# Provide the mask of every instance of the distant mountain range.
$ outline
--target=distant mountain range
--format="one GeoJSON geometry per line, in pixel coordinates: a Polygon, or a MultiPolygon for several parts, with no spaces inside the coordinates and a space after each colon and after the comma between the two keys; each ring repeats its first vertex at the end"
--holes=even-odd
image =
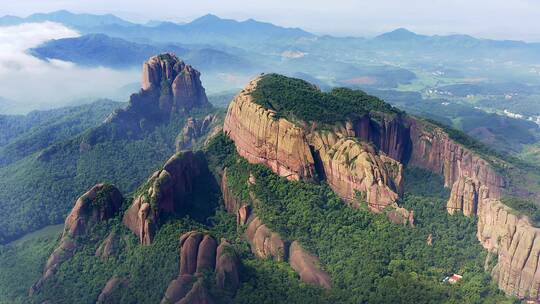
{"type": "Polygon", "coordinates": [[[111,14],[104,15],[84,14],[75,14],[65,10],[60,10],[49,13],[39,13],[33,14],[27,17],[20,17],[8,15],[0,18],[0,25],[13,25],[30,22],[41,22],[48,21],[61,23],[74,28],[79,29],[90,28],[102,26],[118,25],[119,26],[135,26],[136,24],[124,20],[111,14]]]}
{"type": "MultiPolygon", "coordinates": [[[[233,41],[256,42],[271,42],[276,43],[288,40],[321,38],[322,37],[298,28],[288,28],[250,19],[243,21],[238,21],[230,19],[226,19],[210,14],[200,17],[188,23],[176,23],[167,21],[153,20],[143,24],[130,22],[111,14],[102,15],[90,14],[78,14],[63,10],[47,13],[38,13],[25,17],[20,17],[8,15],[0,17],[0,25],[14,25],[29,22],[41,22],[48,21],[61,23],[86,34],[91,33],[103,33],[113,36],[118,36],[132,40],[165,41],[187,41],[184,43],[207,43],[216,44],[233,41]]],[[[412,42],[437,44],[443,46],[450,44],[461,43],[461,47],[487,46],[496,47],[520,47],[531,46],[535,48],[540,47],[540,43],[528,43],[520,41],[479,39],[468,35],[436,35],[432,36],[416,34],[404,28],[400,28],[393,31],[382,34],[372,39],[352,38],[375,42],[412,42]]],[[[352,39],[343,37],[343,41],[352,39]]]]}
{"type": "Polygon", "coordinates": [[[183,46],[175,44],[152,45],[128,41],[120,38],[110,37],[104,34],[90,34],[79,37],[51,40],[37,47],[30,50],[30,54],[43,60],[56,59],[73,62],[83,66],[103,66],[115,68],[123,68],[135,66],[139,66],[147,59],[154,54],[158,53],[171,52],[176,54],[196,67],[206,71],[211,71],[215,70],[224,71],[234,70],[235,71],[243,71],[250,70],[255,66],[244,58],[218,50],[210,48],[189,49],[183,46]]]}
{"type": "Polygon", "coordinates": [[[74,14],[68,11],[63,10],[45,14],[34,14],[24,18],[12,16],[5,16],[0,18],[0,25],[13,25],[28,22],[39,22],[48,21],[57,22],[73,28],[84,34],[97,33],[102,33],[112,36],[137,41],[171,42],[172,41],[189,43],[236,44],[240,42],[247,44],[252,43],[287,41],[302,38],[316,37],[314,35],[298,28],[286,28],[277,26],[270,23],[259,22],[252,19],[240,22],[235,20],[223,19],[211,14],[205,15],[186,24],[175,23],[171,22],[153,21],[144,25],[129,22],[113,15],[74,14]]]}
{"type": "Polygon", "coordinates": [[[0,17],[0,25],[48,21],[58,22],[78,31],[83,36],[49,41],[28,51],[40,59],[59,59],[90,67],[101,66],[116,68],[139,67],[142,62],[155,53],[172,52],[205,73],[210,87],[230,81],[219,90],[230,89],[235,80],[242,77],[249,78],[256,74],[274,72],[289,75],[299,74],[324,87],[337,86],[383,88],[395,88],[402,84],[409,84],[420,75],[438,75],[466,79],[487,79],[497,83],[510,81],[533,82],[537,81],[534,67],[540,64],[540,43],[529,43],[518,41],[501,41],[481,39],[466,35],[421,35],[402,28],[371,38],[318,35],[296,28],[288,28],[250,19],[242,21],[221,18],[214,15],[205,15],[186,24],[155,20],[142,24],[127,21],[113,15],[74,14],[65,10],[44,14],[34,14],[24,18],[11,16],[0,17]],[[225,72],[229,75],[217,75],[225,72]]]}

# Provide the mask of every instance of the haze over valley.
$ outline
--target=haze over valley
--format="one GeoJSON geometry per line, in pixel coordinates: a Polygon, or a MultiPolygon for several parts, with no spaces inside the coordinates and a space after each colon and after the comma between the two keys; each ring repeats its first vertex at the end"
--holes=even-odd
{"type": "Polygon", "coordinates": [[[540,303],[540,41],[531,11],[540,7],[532,1],[454,3],[411,3],[344,1],[339,6],[317,1],[290,4],[232,1],[226,6],[204,0],[187,6],[133,1],[127,6],[101,1],[46,2],[27,0],[0,7],[0,303],[527,303],[540,303]]]}

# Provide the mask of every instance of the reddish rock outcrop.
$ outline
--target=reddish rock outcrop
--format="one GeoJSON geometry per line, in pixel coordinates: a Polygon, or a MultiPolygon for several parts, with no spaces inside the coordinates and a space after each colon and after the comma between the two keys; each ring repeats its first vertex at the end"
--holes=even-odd
{"type": "Polygon", "coordinates": [[[118,241],[119,243],[119,237],[117,233],[113,231],[107,237],[98,247],[96,250],[95,255],[103,260],[107,260],[108,259],[112,256],[116,255],[119,246],[118,241]]]}
{"type": "Polygon", "coordinates": [[[226,240],[222,240],[216,251],[216,266],[215,270],[216,274],[216,284],[218,288],[225,290],[232,291],[236,291],[240,286],[240,282],[238,270],[239,261],[230,244],[226,240]]]}
{"type": "Polygon", "coordinates": [[[266,259],[270,258],[277,261],[287,261],[287,248],[286,244],[278,234],[270,230],[267,226],[262,223],[258,217],[254,217],[249,223],[245,232],[245,236],[251,247],[252,252],[258,257],[266,259]]]}
{"type": "Polygon", "coordinates": [[[308,283],[320,286],[326,289],[331,289],[331,281],[329,275],[321,269],[320,265],[320,261],[314,256],[305,251],[300,244],[296,241],[291,243],[289,250],[289,262],[291,266],[299,275],[302,281],[308,283]]]}
{"type": "Polygon", "coordinates": [[[321,162],[327,182],[336,193],[345,200],[354,204],[360,201],[366,201],[372,210],[380,211],[397,200],[402,190],[402,165],[397,161],[377,151],[367,143],[347,136],[341,130],[337,129],[333,132],[314,132],[309,135],[310,143],[321,162]],[[361,198],[357,197],[357,192],[361,193],[361,198]]]}
{"type": "MultiPolygon", "coordinates": [[[[278,174],[294,180],[324,178],[336,193],[349,202],[357,204],[356,193],[360,194],[361,199],[367,201],[372,210],[379,211],[394,203],[402,193],[402,163],[426,169],[444,177],[445,186],[452,189],[447,208],[450,213],[460,210],[467,216],[479,216],[478,237],[485,248],[499,254],[499,263],[493,273],[498,279],[500,288],[509,294],[514,294],[520,297],[538,297],[539,288],[537,284],[539,251],[536,237],[538,229],[533,227],[526,219],[516,219],[499,213],[505,208],[500,199],[508,183],[486,159],[455,141],[439,126],[410,116],[400,114],[392,115],[372,113],[354,121],[346,121],[322,129],[304,122],[291,122],[281,118],[277,119],[274,112],[255,103],[250,93],[256,88],[259,77],[251,82],[230,104],[224,126],[224,132],[235,142],[238,153],[252,163],[265,164],[278,174]],[[509,240],[504,247],[497,240],[505,237],[509,240]]],[[[269,233],[260,222],[253,220],[248,227],[256,255],[271,256],[269,248],[269,233]],[[260,237],[264,242],[256,242],[255,233],[262,226],[260,237]]],[[[396,205],[395,212],[388,215],[396,222],[408,222],[414,227],[413,213],[403,214],[396,205]]]]}
{"type": "Polygon", "coordinates": [[[494,198],[499,198],[506,183],[503,177],[495,171],[491,165],[485,160],[473,152],[452,140],[442,129],[421,122],[415,119],[410,119],[410,128],[412,148],[409,164],[413,166],[420,167],[444,176],[445,186],[451,188],[460,178],[467,177],[476,180],[490,189],[490,195],[494,198]]]}
{"type": "Polygon", "coordinates": [[[404,208],[398,206],[394,206],[394,208],[387,213],[387,216],[390,221],[395,224],[400,225],[409,225],[409,227],[413,228],[415,227],[414,222],[414,211],[412,210],[408,210],[404,208]]]}
{"type": "Polygon", "coordinates": [[[180,241],[180,268],[178,277],[169,284],[161,303],[214,303],[214,300],[204,286],[202,274],[204,270],[215,271],[217,287],[228,291],[234,293],[239,286],[239,261],[229,243],[223,240],[219,246],[214,238],[209,235],[194,231],[191,231],[181,236],[180,241]]]}
{"type": "Polygon", "coordinates": [[[221,189],[222,194],[225,208],[230,214],[236,215],[237,221],[237,225],[243,226],[247,224],[248,219],[251,214],[251,210],[249,205],[244,204],[241,200],[237,199],[234,195],[229,189],[228,185],[227,172],[227,168],[224,168],[224,171],[222,172],[221,189]]]}
{"type": "MultiPolygon", "coordinates": [[[[312,255],[306,251],[295,241],[296,245],[293,247],[289,246],[289,242],[283,240],[278,233],[271,231],[267,226],[263,224],[259,218],[250,212],[250,205],[236,198],[233,193],[229,190],[227,183],[227,170],[226,167],[223,173],[221,185],[224,196],[224,203],[229,213],[237,214],[237,225],[247,225],[244,235],[245,239],[247,240],[254,255],[260,258],[267,259],[272,259],[276,261],[286,261],[290,263],[292,268],[299,274],[301,280],[307,283],[316,285],[326,289],[331,288],[331,283],[329,275],[320,268],[320,263],[317,257],[312,255]],[[294,254],[294,258],[290,255],[294,254]]],[[[255,179],[250,175],[248,183],[250,184],[255,183],[255,179]]],[[[257,200],[252,194],[251,199],[256,202],[257,200]]]]}
{"type": "MultiPolygon", "coordinates": [[[[80,147],[80,152],[83,153],[89,150],[97,143],[108,137],[112,139],[125,138],[138,138],[143,133],[152,130],[157,126],[174,118],[179,114],[184,115],[196,108],[213,108],[209,103],[200,79],[200,73],[189,65],[186,64],[173,54],[161,54],[150,58],[143,64],[142,83],[142,89],[137,93],[131,95],[127,108],[118,109],[109,115],[103,124],[83,137],[80,147]]],[[[48,160],[50,151],[40,156],[40,159],[48,160]]]]}
{"type": "Polygon", "coordinates": [[[200,80],[200,73],[189,65],[186,64],[173,54],[169,53],[151,57],[150,59],[143,64],[142,89],[146,91],[153,90],[158,90],[162,93],[159,102],[160,109],[168,113],[179,112],[197,107],[209,106],[210,105],[200,80]]]}
{"type": "Polygon", "coordinates": [[[197,119],[192,117],[188,118],[188,119],[183,129],[176,139],[176,149],[178,152],[186,150],[191,148],[195,146],[199,143],[203,141],[202,139],[206,137],[206,135],[211,134],[213,129],[218,128],[218,119],[216,115],[208,115],[203,119],[197,119]]]}
{"type": "MultiPolygon", "coordinates": [[[[357,191],[365,194],[364,198],[374,210],[380,210],[397,199],[402,190],[401,174],[402,168],[401,164],[382,152],[378,152],[367,144],[354,138],[354,129],[352,125],[336,126],[333,132],[313,131],[282,118],[275,118],[275,112],[255,103],[251,95],[260,77],[249,83],[247,87],[236,96],[229,106],[224,125],[224,131],[235,143],[238,153],[252,163],[261,163],[266,165],[278,174],[292,180],[311,180],[317,178],[326,178],[331,187],[343,198],[350,202],[355,201],[357,191]],[[319,162],[318,169],[315,161],[319,162]]],[[[399,156],[403,152],[398,152],[394,146],[396,142],[381,138],[380,142],[390,152],[399,156]]],[[[394,133],[390,125],[387,132],[394,133]]],[[[360,125],[357,132],[362,132],[360,125]]]]}
{"type": "Polygon", "coordinates": [[[450,198],[447,204],[447,209],[450,214],[454,214],[457,210],[462,211],[465,216],[475,216],[478,208],[479,182],[471,178],[465,176],[460,178],[456,181],[452,187],[450,198]]]}
{"type": "Polygon", "coordinates": [[[77,199],[73,208],[65,221],[64,230],[59,245],[53,252],[48,259],[44,268],[42,277],[31,287],[29,293],[31,295],[39,291],[43,285],[55,272],[60,265],[72,257],[77,246],[76,242],[73,238],[84,236],[93,226],[99,222],[107,220],[115,216],[122,206],[123,199],[121,194],[118,189],[113,186],[106,184],[97,184],[77,199]]]}
{"type": "Polygon", "coordinates": [[[353,130],[355,137],[374,143],[378,149],[382,151],[387,155],[397,161],[404,161],[408,156],[411,144],[410,139],[410,130],[407,122],[400,116],[381,115],[378,119],[378,122],[369,115],[365,115],[360,119],[348,123],[348,128],[353,130]]]}
{"type": "Polygon", "coordinates": [[[256,86],[258,79],[255,79],[243,90],[234,99],[229,106],[224,125],[224,132],[235,142],[238,153],[252,163],[261,163],[266,165],[278,174],[292,180],[307,179],[312,179],[315,175],[314,161],[304,131],[292,123],[282,118],[276,119],[274,112],[254,103],[250,94],[256,86]]]}
{"type": "Polygon", "coordinates": [[[128,282],[126,279],[115,276],[112,277],[112,278],[108,280],[102,290],[98,296],[96,303],[97,304],[114,303],[114,300],[111,299],[111,294],[112,294],[117,290],[122,289],[120,288],[125,288],[128,282]]]}
{"type": "Polygon", "coordinates": [[[447,208],[450,213],[460,210],[467,216],[478,216],[477,236],[484,248],[498,255],[498,262],[492,273],[500,288],[508,294],[523,298],[539,299],[540,291],[540,229],[533,227],[526,217],[518,215],[499,200],[506,186],[504,178],[493,169],[492,165],[473,152],[463,147],[452,140],[440,129],[432,126],[431,130],[419,122],[411,122],[411,137],[413,145],[410,164],[441,174],[444,178],[446,186],[452,189],[447,208]]]}
{"type": "Polygon", "coordinates": [[[123,219],[124,224],[139,237],[141,244],[147,245],[151,243],[155,232],[157,223],[162,213],[174,213],[178,212],[189,203],[187,199],[193,190],[193,185],[200,176],[207,173],[206,165],[200,155],[188,151],[184,153],[178,153],[169,159],[161,170],[156,171],[150,178],[142,188],[139,195],[134,199],[132,204],[126,212],[123,219]]]}
{"type": "Polygon", "coordinates": [[[513,211],[498,200],[487,197],[485,192],[481,192],[483,196],[479,196],[478,213],[478,238],[484,247],[498,255],[498,263],[492,271],[493,277],[498,283],[500,288],[509,294],[523,298],[540,299],[540,229],[532,226],[526,217],[516,215],[513,211]]]}

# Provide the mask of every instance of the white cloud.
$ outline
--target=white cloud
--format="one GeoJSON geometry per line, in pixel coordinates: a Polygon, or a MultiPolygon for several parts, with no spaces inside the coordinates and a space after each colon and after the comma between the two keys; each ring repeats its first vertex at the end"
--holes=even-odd
{"type": "Polygon", "coordinates": [[[27,23],[15,26],[0,27],[0,97],[15,101],[6,112],[13,113],[23,113],[35,109],[46,108],[68,104],[78,99],[88,100],[93,98],[112,97],[117,94],[118,88],[138,80],[140,72],[133,70],[127,71],[114,70],[106,68],[81,68],[72,63],[58,60],[42,61],[28,54],[27,50],[51,39],[78,37],[79,33],[60,24],[49,22],[43,23],[27,23]]]}

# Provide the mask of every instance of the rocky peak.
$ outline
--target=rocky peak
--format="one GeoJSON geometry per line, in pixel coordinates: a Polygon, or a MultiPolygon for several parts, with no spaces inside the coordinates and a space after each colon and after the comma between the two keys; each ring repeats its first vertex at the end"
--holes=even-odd
{"type": "Polygon", "coordinates": [[[147,91],[156,90],[160,92],[160,98],[159,103],[160,109],[167,111],[178,112],[191,109],[195,107],[204,107],[210,105],[200,79],[200,72],[195,69],[191,66],[186,64],[175,55],[170,53],[157,55],[152,57],[143,64],[142,87],[142,91],[147,91]]]}
{"type": "Polygon", "coordinates": [[[180,267],[178,277],[171,281],[161,302],[162,304],[169,303],[214,303],[216,302],[203,283],[205,270],[215,273],[216,287],[221,290],[226,290],[233,295],[239,287],[240,282],[239,277],[240,261],[237,257],[232,246],[227,241],[222,239],[220,245],[211,235],[196,231],[192,231],[184,234],[180,237],[180,267]]]}
{"type": "Polygon", "coordinates": [[[148,245],[151,243],[156,230],[159,219],[162,214],[174,214],[180,211],[189,204],[188,197],[193,191],[194,184],[198,178],[207,173],[206,169],[206,165],[199,154],[188,151],[184,153],[178,153],[171,157],[165,164],[162,169],[155,172],[138,192],[138,194],[124,215],[123,223],[139,237],[141,244],[148,245]]]}
{"type": "Polygon", "coordinates": [[[42,276],[29,290],[30,295],[39,292],[44,283],[52,276],[60,265],[72,257],[77,247],[75,237],[84,235],[96,224],[114,217],[121,208],[123,200],[121,193],[116,187],[106,184],[97,184],[88,191],[78,198],[72,210],[65,221],[64,230],[59,246],[53,252],[48,259],[45,265],[42,276]]]}
{"type": "MultiPolygon", "coordinates": [[[[359,191],[372,210],[380,211],[397,200],[402,190],[402,165],[383,150],[378,151],[362,138],[354,138],[354,131],[352,126],[341,125],[337,123],[326,130],[315,130],[304,127],[303,122],[294,122],[288,119],[276,116],[276,112],[256,103],[253,94],[263,77],[251,81],[230,103],[223,127],[224,132],[234,141],[238,153],[252,163],[260,163],[266,165],[279,175],[292,180],[302,180],[325,179],[338,195],[350,203],[355,203],[359,191]]],[[[394,147],[405,147],[396,140],[380,140],[382,147],[389,147],[389,154],[402,155],[393,151],[394,147]]],[[[388,134],[397,134],[395,127],[388,127],[388,134]]]]}

